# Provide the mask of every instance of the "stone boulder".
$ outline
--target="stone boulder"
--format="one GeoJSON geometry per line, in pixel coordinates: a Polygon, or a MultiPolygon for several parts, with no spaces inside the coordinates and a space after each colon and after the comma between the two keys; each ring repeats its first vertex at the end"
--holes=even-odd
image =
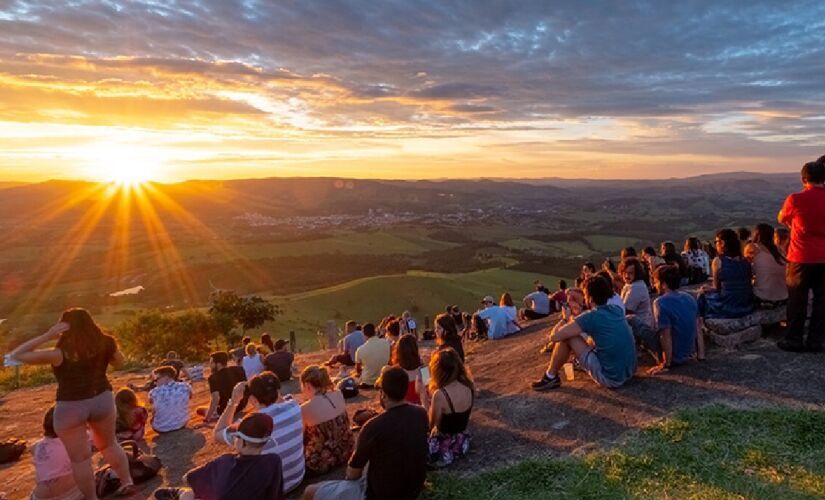
{"type": "Polygon", "coordinates": [[[777,324],[786,318],[786,310],[784,306],[773,309],[761,309],[741,318],[731,319],[709,319],[705,320],[705,326],[711,333],[724,336],[733,334],[757,326],[777,324]]]}
{"type": "Polygon", "coordinates": [[[729,333],[724,335],[715,333],[712,331],[708,331],[708,335],[711,341],[717,345],[727,348],[735,348],[742,344],[756,341],[761,337],[762,329],[762,325],[755,325],[740,331],[729,333]]]}

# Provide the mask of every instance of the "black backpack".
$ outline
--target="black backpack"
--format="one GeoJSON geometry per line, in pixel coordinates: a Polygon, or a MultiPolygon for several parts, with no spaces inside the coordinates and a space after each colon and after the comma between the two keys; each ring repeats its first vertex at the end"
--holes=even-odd
{"type": "MultiPolygon", "coordinates": [[[[129,463],[130,474],[134,483],[139,484],[154,478],[162,467],[162,464],[159,458],[150,454],[143,454],[140,450],[135,441],[125,441],[120,444],[126,452],[129,463]]],[[[95,480],[97,496],[102,498],[112,494],[120,488],[121,482],[109,464],[97,470],[95,474],[95,480]]]]}
{"type": "Polygon", "coordinates": [[[26,441],[15,438],[12,438],[0,443],[0,464],[5,464],[17,461],[26,449],[26,441]]]}

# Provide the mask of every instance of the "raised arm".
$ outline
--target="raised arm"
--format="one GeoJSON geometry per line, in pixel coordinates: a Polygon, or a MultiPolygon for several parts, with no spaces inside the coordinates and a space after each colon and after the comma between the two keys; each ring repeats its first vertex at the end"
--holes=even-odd
{"type": "Polygon", "coordinates": [[[239,382],[233,389],[232,394],[224,410],[219,419],[213,432],[214,437],[216,441],[231,445],[231,442],[227,442],[224,438],[224,430],[232,424],[232,421],[238,405],[243,398],[246,387],[246,382],[239,382]]]}
{"type": "Polygon", "coordinates": [[[69,329],[69,325],[63,322],[59,322],[53,326],[45,333],[31,339],[25,342],[9,353],[11,359],[21,363],[40,365],[50,364],[54,366],[58,366],[63,362],[62,350],[54,348],[35,350],[41,345],[56,339],[64,332],[69,329]]]}

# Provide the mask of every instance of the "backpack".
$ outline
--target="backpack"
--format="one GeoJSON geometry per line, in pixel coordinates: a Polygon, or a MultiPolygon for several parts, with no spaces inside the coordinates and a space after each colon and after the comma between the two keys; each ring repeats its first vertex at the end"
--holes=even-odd
{"type": "Polygon", "coordinates": [[[11,438],[0,443],[0,464],[4,464],[14,462],[18,460],[26,449],[26,441],[15,438],[11,438]]]}
{"type": "MultiPolygon", "coordinates": [[[[126,452],[129,463],[130,474],[134,483],[139,484],[155,477],[158,473],[162,466],[160,459],[154,455],[141,453],[135,441],[125,441],[120,444],[126,452]]],[[[109,464],[97,470],[95,474],[95,485],[97,496],[102,498],[115,492],[121,487],[121,482],[109,464]]]]}
{"type": "Polygon", "coordinates": [[[358,396],[359,392],[358,385],[357,381],[353,377],[348,377],[339,381],[337,387],[342,393],[346,400],[358,396]]]}

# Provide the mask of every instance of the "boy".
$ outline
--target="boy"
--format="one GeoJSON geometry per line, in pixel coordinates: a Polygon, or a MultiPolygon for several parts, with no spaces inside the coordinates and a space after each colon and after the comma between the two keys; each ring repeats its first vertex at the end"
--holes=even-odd
{"type": "Polygon", "coordinates": [[[191,387],[188,383],[175,381],[177,373],[173,366],[162,366],[152,371],[155,379],[155,388],[149,391],[149,399],[152,406],[152,414],[151,425],[156,432],[161,433],[176,431],[186,426],[189,416],[189,403],[192,393],[191,387]]]}
{"type": "Polygon", "coordinates": [[[259,413],[253,413],[244,417],[240,424],[229,429],[229,434],[237,454],[225,454],[201,467],[189,471],[183,476],[190,488],[161,488],[155,491],[154,495],[157,500],[183,499],[202,499],[237,498],[247,500],[279,500],[284,498],[281,458],[276,454],[263,454],[262,450],[270,442],[273,429],[273,422],[269,416],[259,413]]]}

